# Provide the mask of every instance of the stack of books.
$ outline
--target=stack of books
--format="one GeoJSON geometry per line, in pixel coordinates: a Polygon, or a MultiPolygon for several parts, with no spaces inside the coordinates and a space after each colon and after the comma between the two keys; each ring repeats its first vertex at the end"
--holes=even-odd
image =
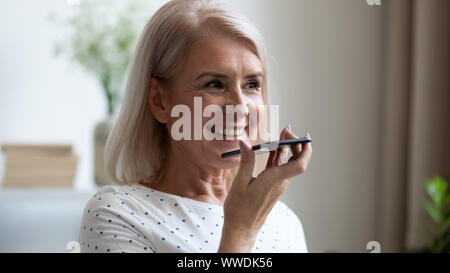
{"type": "Polygon", "coordinates": [[[73,154],[72,145],[30,145],[8,144],[3,144],[2,147],[5,157],[5,168],[4,179],[2,185],[4,187],[72,187],[77,167],[78,159],[77,155],[73,154]]]}

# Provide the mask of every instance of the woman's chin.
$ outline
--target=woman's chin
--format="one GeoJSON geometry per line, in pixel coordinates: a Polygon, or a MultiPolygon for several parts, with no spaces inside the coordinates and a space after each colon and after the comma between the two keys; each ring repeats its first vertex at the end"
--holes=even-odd
{"type": "Polygon", "coordinates": [[[239,147],[225,150],[221,147],[222,148],[216,149],[214,153],[213,151],[214,157],[214,159],[211,158],[211,162],[214,162],[214,164],[217,168],[224,169],[230,169],[239,166],[240,162],[240,157],[239,155],[230,157],[222,158],[221,154],[234,150],[239,149],[239,147]]]}
{"type": "Polygon", "coordinates": [[[239,150],[239,140],[246,140],[247,138],[245,134],[242,136],[236,137],[232,139],[214,140],[211,143],[212,153],[214,156],[214,161],[219,168],[219,165],[221,169],[228,169],[237,167],[240,163],[240,155],[222,158],[222,154],[228,152],[235,150],[239,150]]]}

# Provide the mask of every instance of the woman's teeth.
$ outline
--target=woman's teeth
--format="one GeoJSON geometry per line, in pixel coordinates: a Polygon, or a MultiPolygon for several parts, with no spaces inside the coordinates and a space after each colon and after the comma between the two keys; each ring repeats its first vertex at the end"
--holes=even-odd
{"type": "Polygon", "coordinates": [[[225,129],[225,130],[217,128],[215,132],[218,134],[226,136],[239,136],[243,134],[244,132],[244,128],[236,129],[225,129]]]}

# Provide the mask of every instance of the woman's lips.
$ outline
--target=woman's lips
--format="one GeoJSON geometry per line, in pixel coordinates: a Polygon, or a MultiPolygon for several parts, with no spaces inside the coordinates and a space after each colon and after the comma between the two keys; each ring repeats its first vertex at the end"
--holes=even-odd
{"type": "Polygon", "coordinates": [[[245,130],[245,127],[243,128],[225,129],[217,128],[214,133],[221,135],[228,136],[239,136],[243,134],[245,130]]]}
{"type": "Polygon", "coordinates": [[[219,136],[222,136],[223,140],[228,141],[226,140],[233,141],[241,139],[245,135],[247,127],[245,126],[237,127],[229,126],[232,128],[228,130],[226,126],[223,130],[222,128],[217,128],[216,130],[215,126],[210,127],[212,128],[208,128],[212,134],[219,136]]]}

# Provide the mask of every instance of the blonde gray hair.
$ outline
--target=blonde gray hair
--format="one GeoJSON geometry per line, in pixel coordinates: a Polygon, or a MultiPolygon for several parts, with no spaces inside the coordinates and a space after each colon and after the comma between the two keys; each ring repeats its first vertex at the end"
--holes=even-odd
{"type": "Polygon", "coordinates": [[[211,0],[173,0],[162,6],[152,17],[146,25],[139,39],[133,58],[130,65],[124,98],[118,117],[106,143],[105,152],[105,168],[110,178],[117,184],[140,182],[148,183],[160,176],[166,156],[169,139],[166,127],[155,119],[147,104],[147,98],[151,77],[170,82],[178,73],[177,68],[193,43],[207,37],[219,34],[231,36],[247,43],[262,62],[264,76],[263,91],[265,103],[268,104],[267,71],[265,50],[262,38],[256,26],[244,16],[226,4],[211,0]]]}

